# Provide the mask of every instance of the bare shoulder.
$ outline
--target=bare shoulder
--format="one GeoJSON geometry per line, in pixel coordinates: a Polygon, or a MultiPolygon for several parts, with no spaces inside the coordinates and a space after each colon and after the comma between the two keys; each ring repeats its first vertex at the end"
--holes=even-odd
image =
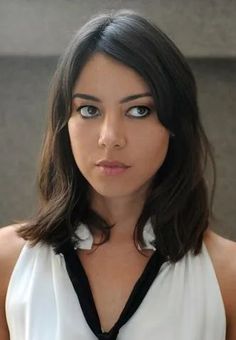
{"type": "Polygon", "coordinates": [[[233,274],[236,269],[236,242],[233,241],[223,237],[219,235],[210,229],[209,230],[209,227],[204,236],[204,241],[212,260],[213,260],[213,264],[216,264],[217,268],[216,269],[224,270],[225,272],[224,273],[228,272],[229,274],[233,274]]]}
{"type": "Polygon", "coordinates": [[[16,225],[7,226],[0,229],[0,280],[1,284],[0,286],[1,291],[7,287],[10,276],[16,262],[23,246],[25,244],[25,240],[18,236],[17,230],[21,225],[15,224],[16,225]]]}
{"type": "Polygon", "coordinates": [[[225,307],[227,322],[227,340],[236,339],[236,242],[225,238],[221,236],[209,229],[208,229],[204,236],[204,240],[213,264],[219,284],[221,291],[225,307]]]}
{"type": "Polygon", "coordinates": [[[208,250],[215,260],[219,261],[223,263],[225,262],[229,264],[227,266],[228,270],[232,262],[232,259],[235,258],[236,254],[236,242],[233,241],[223,237],[219,235],[210,229],[208,228],[204,236],[204,241],[206,245],[208,250]]]}
{"type": "Polygon", "coordinates": [[[0,267],[2,267],[3,263],[11,261],[13,261],[13,262],[17,259],[20,252],[22,248],[25,243],[25,240],[18,236],[17,231],[17,229],[21,226],[18,224],[14,224],[16,225],[12,225],[0,228],[0,261],[1,265],[0,267]]]}
{"type": "Polygon", "coordinates": [[[14,267],[20,253],[26,241],[19,237],[16,231],[21,225],[12,225],[10,226],[4,227],[0,229],[0,340],[9,340],[9,335],[6,318],[5,311],[5,302],[7,290],[12,271],[14,267]]]}

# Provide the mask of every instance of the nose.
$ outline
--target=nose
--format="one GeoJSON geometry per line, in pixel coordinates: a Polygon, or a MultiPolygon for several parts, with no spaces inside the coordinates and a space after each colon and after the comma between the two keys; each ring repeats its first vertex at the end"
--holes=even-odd
{"type": "Polygon", "coordinates": [[[126,145],[126,141],[124,128],[121,122],[115,117],[115,112],[114,115],[106,118],[102,124],[101,128],[100,128],[98,144],[100,147],[113,148],[122,148],[126,145]]]}

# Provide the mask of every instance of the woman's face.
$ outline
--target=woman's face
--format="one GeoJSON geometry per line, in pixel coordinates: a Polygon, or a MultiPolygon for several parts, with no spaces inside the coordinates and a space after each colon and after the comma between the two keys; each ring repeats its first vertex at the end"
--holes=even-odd
{"type": "Polygon", "coordinates": [[[110,57],[101,53],[96,53],[88,60],[76,82],[73,90],[72,111],[68,124],[69,133],[72,150],[77,166],[94,191],[105,197],[118,197],[130,195],[142,195],[146,193],[153,177],[162,164],[166,156],[169,142],[169,132],[158,120],[153,98],[147,85],[140,75],[132,69],[110,57]],[[100,160],[118,161],[130,166],[122,170],[112,170],[96,165],[100,160]]]}

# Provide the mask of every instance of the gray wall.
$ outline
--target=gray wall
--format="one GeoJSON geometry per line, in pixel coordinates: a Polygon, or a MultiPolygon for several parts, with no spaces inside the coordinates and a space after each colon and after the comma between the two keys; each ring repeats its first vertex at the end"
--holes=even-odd
{"type": "Polygon", "coordinates": [[[150,17],[175,41],[188,58],[197,80],[199,95],[199,103],[203,122],[210,140],[214,146],[218,173],[218,181],[214,207],[218,219],[213,228],[222,235],[236,240],[236,214],[235,210],[236,194],[236,147],[235,143],[236,125],[235,107],[236,69],[236,33],[234,15],[236,8],[236,1],[147,1],[148,6],[142,1],[65,1],[1,0],[0,7],[0,147],[1,154],[0,173],[0,225],[10,224],[12,220],[29,216],[35,205],[35,176],[38,154],[45,124],[48,85],[60,54],[66,46],[73,32],[91,15],[104,9],[119,8],[133,8],[150,17]]]}
{"type": "Polygon", "coordinates": [[[235,0],[136,0],[69,0],[0,0],[0,50],[3,55],[58,55],[67,44],[73,32],[86,21],[89,16],[106,9],[132,8],[139,11],[155,21],[177,44],[188,57],[236,57],[236,22],[235,18],[236,4],[235,0]]]}

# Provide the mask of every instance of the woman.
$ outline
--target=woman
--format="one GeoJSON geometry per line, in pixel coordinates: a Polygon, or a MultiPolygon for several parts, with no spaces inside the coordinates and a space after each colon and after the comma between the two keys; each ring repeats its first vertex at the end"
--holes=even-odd
{"type": "Polygon", "coordinates": [[[119,339],[208,340],[236,339],[236,296],[235,292],[236,272],[236,245],[210,230],[211,204],[204,174],[207,158],[212,159],[210,147],[199,118],[194,77],[183,56],[171,41],[153,24],[134,12],[124,10],[95,16],[77,33],[60,61],[53,81],[47,134],[44,141],[39,172],[39,184],[40,204],[38,212],[30,221],[3,228],[0,239],[1,320],[0,339],[5,340],[119,339]]]}

